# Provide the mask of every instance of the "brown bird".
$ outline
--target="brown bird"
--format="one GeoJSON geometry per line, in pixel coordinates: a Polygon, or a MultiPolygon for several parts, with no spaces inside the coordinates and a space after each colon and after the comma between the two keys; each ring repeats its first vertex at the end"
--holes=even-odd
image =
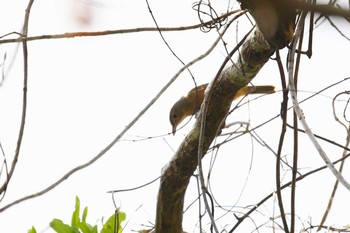
{"type": "MultiPolygon", "coordinates": [[[[204,98],[205,91],[208,85],[209,84],[203,84],[189,91],[186,96],[181,97],[173,106],[170,111],[170,122],[172,126],[172,132],[175,136],[176,129],[179,124],[187,117],[196,114],[199,110],[204,98]]],[[[234,100],[242,96],[249,94],[262,94],[273,93],[275,88],[274,86],[266,85],[261,86],[246,86],[242,88],[237,92],[233,98],[234,100]]]]}
{"type": "Polygon", "coordinates": [[[238,0],[241,4],[241,9],[247,9],[251,13],[264,37],[269,43],[274,48],[280,49],[288,45],[291,40],[292,40],[295,28],[296,10],[292,3],[296,0],[238,0]]]}

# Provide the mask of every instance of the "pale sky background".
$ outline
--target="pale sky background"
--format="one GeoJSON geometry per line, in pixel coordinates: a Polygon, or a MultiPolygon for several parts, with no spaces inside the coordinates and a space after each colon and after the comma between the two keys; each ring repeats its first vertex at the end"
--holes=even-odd
{"type": "MultiPolygon", "coordinates": [[[[136,33],[93,37],[36,41],[28,43],[29,53],[28,108],[24,137],[18,164],[4,199],[0,204],[0,208],[22,197],[42,190],[73,168],[90,160],[115,138],[182,66],[170,53],[157,32],[136,33]]],[[[0,213],[0,232],[26,232],[33,224],[39,232],[54,232],[47,227],[52,218],[59,218],[69,223],[76,195],[80,197],[82,207],[89,206],[88,222],[97,224],[102,216],[109,217],[115,210],[110,196],[106,191],[136,187],[156,178],[192,126],[193,120],[174,136],[170,134],[171,128],[168,119],[168,112],[174,102],[193,87],[193,81],[185,71],[157,102],[115,146],[98,161],[88,168],[76,173],[56,188],[43,196],[23,202],[0,213]],[[147,140],[135,141],[144,137],[155,137],[147,140]]],[[[96,31],[154,26],[144,0],[98,0],[94,1],[64,0],[36,0],[32,8],[28,35],[55,34],[78,31],[96,31]],[[79,11],[84,16],[91,13],[91,22],[84,24],[79,20],[79,11]]],[[[275,189],[275,156],[247,134],[222,146],[213,169],[210,183],[214,197],[223,206],[235,206],[233,211],[242,211],[242,207],[255,204],[275,189]]],[[[323,88],[350,76],[349,58],[350,42],[343,38],[327,21],[315,29],[313,56],[311,60],[304,57],[299,78],[300,100],[323,88]]],[[[22,97],[23,61],[21,46],[11,69],[0,88],[0,141],[9,164],[14,154],[20,121],[22,97]]],[[[319,223],[333,186],[334,176],[328,171],[324,171],[297,184],[298,229],[311,223],[315,225],[319,223]]],[[[345,82],[302,104],[306,119],[315,133],[342,144],[345,138],[344,130],[333,118],[331,106],[332,98],[341,91],[350,90],[350,81],[345,82]]],[[[117,203],[127,215],[128,224],[124,232],[146,228],[142,224],[154,223],[157,192],[159,183],[157,182],[147,187],[133,192],[119,193],[115,196],[117,203]]],[[[217,37],[217,32],[204,33],[198,30],[164,33],[166,40],[178,56],[186,63],[205,52],[217,37]]],[[[159,25],[164,27],[198,24],[197,14],[192,8],[193,1],[184,0],[172,1],[150,0],[151,7],[159,25]]],[[[252,100],[230,116],[229,121],[249,121],[252,128],[279,114],[282,97],[281,92],[255,100],[253,95],[243,101],[252,100]]],[[[27,0],[2,0],[0,4],[0,35],[21,30],[27,0]]],[[[221,44],[211,55],[191,68],[197,84],[209,82],[215,75],[226,54],[221,44]]],[[[350,194],[340,186],[332,210],[326,224],[338,227],[350,224],[349,218],[350,194]]],[[[300,172],[304,173],[324,164],[305,135],[300,134],[300,172]]],[[[276,152],[282,121],[278,118],[255,132],[276,152]]],[[[271,60],[252,82],[256,85],[272,84],[280,91],[280,80],[275,61],[271,60]]],[[[246,17],[242,17],[225,36],[229,48],[233,48],[237,37],[242,38],[251,27],[246,17]]],[[[254,215],[258,225],[268,222],[270,217],[280,215],[275,200],[270,200],[254,215]]],[[[184,231],[197,232],[198,206],[194,205],[184,214],[184,231]]],[[[0,44],[0,59],[6,52],[5,72],[15,51],[15,44],[0,44]]],[[[326,143],[321,142],[332,161],[341,156],[342,150],[326,143]]],[[[289,129],[283,153],[291,164],[292,152],[292,133],[289,129]]],[[[197,197],[196,184],[193,178],[187,192],[186,207],[197,197]]],[[[235,217],[231,213],[217,221],[221,230],[228,224],[234,224],[235,217]]],[[[254,230],[254,224],[248,218],[237,231],[250,232],[254,230]]],[[[345,35],[350,36],[349,24],[339,18],[336,23],[345,35]]],[[[213,3],[219,13],[225,12],[228,2],[223,0],[213,3]]],[[[342,96],[337,104],[340,117],[348,96],[342,96]]],[[[271,232],[272,223],[259,228],[260,232],[271,232]]],[[[204,162],[206,171],[213,155],[208,154],[204,162]]],[[[289,203],[288,190],[284,192],[287,211],[289,203]]],[[[350,169],[345,165],[344,177],[350,177],[350,169]]],[[[230,7],[237,8],[236,2],[231,2],[230,7]]],[[[286,173],[285,181],[289,181],[290,173],[286,173]]],[[[349,108],[345,114],[350,118],[349,108]]],[[[225,212],[218,211],[217,216],[225,212]]]]}

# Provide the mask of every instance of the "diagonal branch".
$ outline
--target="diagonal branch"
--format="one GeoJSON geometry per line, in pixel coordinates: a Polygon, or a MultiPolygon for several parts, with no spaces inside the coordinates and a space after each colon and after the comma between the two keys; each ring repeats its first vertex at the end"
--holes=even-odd
{"type": "MultiPolygon", "coordinates": [[[[206,115],[206,123],[203,130],[203,142],[201,154],[204,156],[210,145],[213,141],[217,132],[226,116],[230,108],[232,99],[236,92],[242,87],[247,85],[256,75],[268,60],[270,56],[274,51],[267,43],[259,30],[256,28],[244,42],[240,51],[241,57],[235,59],[237,63],[224,70],[220,75],[218,80],[208,87],[211,97],[208,103],[206,115]]],[[[201,125],[203,110],[200,115],[191,131],[186,137],[180,146],[172,159],[163,169],[158,196],[155,232],[160,233],[164,232],[171,233],[182,233],[182,225],[184,197],[190,178],[197,167],[198,163],[197,159],[201,125]]]]}
{"type": "Polygon", "coordinates": [[[45,194],[58,186],[72,175],[77,172],[93,164],[107,153],[123,136],[127,132],[143,115],[160,97],[171,85],[183,72],[183,71],[187,69],[191,66],[203,59],[211,53],[214,49],[221,39],[220,35],[214,42],[210,48],[202,54],[188,63],[179,70],[163,87],[159,92],[140,112],[136,117],[131,120],[131,121],[109,144],[90,160],[70,170],[52,184],[38,192],[25,196],[10,203],[5,206],[0,208],[0,213],[13,206],[20,203],[45,194]]]}

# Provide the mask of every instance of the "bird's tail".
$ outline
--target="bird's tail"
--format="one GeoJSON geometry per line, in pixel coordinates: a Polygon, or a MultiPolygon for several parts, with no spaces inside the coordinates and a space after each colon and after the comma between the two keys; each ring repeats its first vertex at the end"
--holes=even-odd
{"type": "Polygon", "coordinates": [[[234,100],[242,96],[244,96],[250,94],[270,94],[275,92],[275,87],[271,85],[262,85],[260,86],[246,86],[242,88],[238,91],[234,97],[234,100]]]}

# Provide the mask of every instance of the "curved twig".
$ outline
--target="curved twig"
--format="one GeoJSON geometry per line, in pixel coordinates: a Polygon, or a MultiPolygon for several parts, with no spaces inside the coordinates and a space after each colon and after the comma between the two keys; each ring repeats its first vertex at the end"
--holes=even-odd
{"type": "MultiPolygon", "coordinates": [[[[275,195],[275,192],[272,192],[261,200],[261,201],[254,205],[255,206],[251,209],[241,217],[237,217],[237,222],[233,227],[228,233],[230,233],[234,232],[243,221],[247,218],[258,208],[262,205],[268,200],[275,195]]],[[[296,182],[298,182],[309,176],[314,174],[318,172],[327,168],[328,166],[326,165],[321,167],[320,167],[302,175],[296,178],[296,182]]],[[[349,152],[347,155],[331,163],[334,165],[340,162],[345,160],[345,159],[349,158],[350,154],[349,152]]],[[[292,184],[293,181],[290,181],[281,186],[281,190],[282,190],[288,187],[292,184]]]]}
{"type": "Polygon", "coordinates": [[[335,120],[336,121],[345,128],[346,131],[348,135],[348,137],[350,137],[350,133],[348,128],[344,123],[340,121],[336,113],[335,100],[336,102],[337,97],[344,94],[349,95],[350,95],[350,91],[344,91],[339,93],[333,98],[332,102],[333,116],[335,120]]]}
{"type": "Polygon", "coordinates": [[[294,81],[294,71],[293,73],[294,65],[294,57],[296,49],[297,42],[299,41],[300,36],[302,27],[300,26],[304,24],[306,13],[304,12],[299,21],[296,30],[295,35],[290,54],[288,61],[288,67],[289,79],[290,93],[293,104],[294,111],[295,111],[305,131],[312,143],[315,147],[326,164],[327,166],[343,186],[350,191],[350,185],[345,179],[337,170],[331,162],[327,155],[321,147],[312,131],[309,127],[306,121],[302,110],[299,105],[297,97],[297,92],[295,88],[294,81]]]}
{"type": "MultiPolygon", "coordinates": [[[[253,31],[254,27],[245,35],[245,36],[241,41],[240,43],[236,45],[234,49],[230,52],[225,59],[225,60],[219,69],[216,76],[213,81],[209,84],[208,89],[208,93],[205,95],[202,106],[201,105],[202,118],[199,137],[198,154],[197,158],[198,162],[198,170],[201,187],[203,194],[207,193],[206,185],[205,184],[202,165],[201,161],[203,156],[203,149],[205,130],[206,117],[208,108],[208,102],[209,102],[214,89],[215,85],[217,85],[219,78],[220,78],[225,66],[230,60],[233,55],[240,47],[246,39],[251,33],[253,31]]],[[[219,232],[216,226],[214,217],[213,216],[210,210],[209,204],[207,198],[206,200],[206,195],[203,195],[203,198],[206,209],[211,220],[211,222],[214,228],[217,233],[219,232]]],[[[230,25],[229,23],[228,26],[230,25]]]]}
{"type": "MultiPolygon", "coordinates": [[[[317,227],[317,231],[320,231],[324,224],[326,220],[332,206],[336,192],[338,187],[339,182],[337,179],[334,184],[332,192],[328,202],[327,206],[320,223],[318,229],[317,227]]],[[[345,147],[348,147],[350,142],[350,136],[349,138],[350,130],[350,124],[346,131],[347,135],[345,143],[345,147]]],[[[342,173],[345,162],[345,160],[342,160],[339,167],[339,172],[342,173]]],[[[342,156],[342,157],[346,156],[346,150],[344,150],[342,156]]]]}
{"type": "MultiPolygon", "coordinates": [[[[27,42],[23,40],[23,47],[24,71],[23,88],[22,107],[22,111],[20,127],[16,146],[15,153],[11,166],[10,170],[8,173],[7,178],[5,182],[0,188],[0,193],[2,193],[6,190],[9,183],[16,167],[22,143],[23,136],[25,125],[26,116],[27,108],[27,91],[28,69],[28,53],[27,42]]],[[[32,6],[34,2],[34,0],[30,0],[26,9],[24,24],[23,29],[23,35],[27,35],[28,34],[28,30],[30,11],[32,6]]]]}
{"type": "MultiPolygon", "coordinates": [[[[324,224],[327,218],[333,203],[334,198],[338,187],[339,182],[337,179],[334,184],[332,192],[330,197],[325,211],[323,215],[320,223],[317,229],[319,232],[324,225],[324,224]]],[[[349,127],[346,127],[346,125],[340,121],[336,114],[335,109],[335,101],[337,97],[343,94],[348,94],[350,93],[346,91],[338,94],[334,97],[332,103],[333,113],[335,120],[345,127],[346,133],[347,135],[345,143],[345,147],[348,147],[350,142],[350,124],[349,127]]],[[[342,173],[345,161],[346,160],[343,160],[340,165],[339,168],[339,173],[342,173]]],[[[345,151],[344,149],[342,157],[346,155],[346,150],[345,151]]]]}
{"type": "Polygon", "coordinates": [[[83,169],[91,165],[99,159],[116,144],[125,133],[140,119],[143,115],[160,97],[175,80],[179,77],[181,73],[189,67],[201,60],[211,53],[221,39],[219,36],[214,42],[210,48],[204,53],[188,63],[184,66],[168,81],[154,98],[148,103],[130,123],[117,135],[115,139],[111,142],[95,156],[91,160],[76,167],[72,169],[55,182],[49,186],[40,191],[30,195],[21,198],[16,200],[1,208],[0,209],[0,213],[9,208],[17,204],[22,202],[42,195],[50,191],[67,179],[72,175],[78,171],[83,169]]]}

